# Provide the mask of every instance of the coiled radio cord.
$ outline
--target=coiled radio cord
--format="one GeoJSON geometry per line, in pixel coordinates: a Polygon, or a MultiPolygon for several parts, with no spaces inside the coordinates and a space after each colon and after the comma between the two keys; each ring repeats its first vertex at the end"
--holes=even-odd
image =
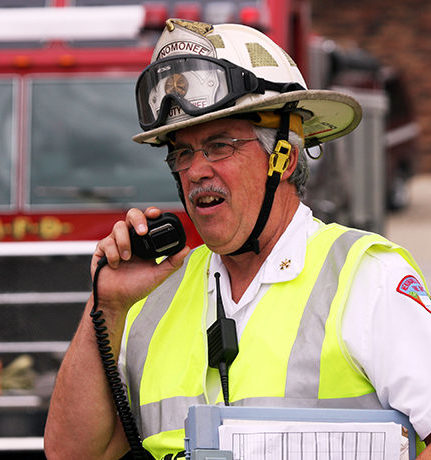
{"type": "Polygon", "coordinates": [[[117,365],[115,361],[106,326],[104,325],[105,321],[102,310],[98,310],[98,280],[100,271],[107,263],[106,257],[102,257],[99,261],[93,279],[93,291],[94,303],[90,314],[93,323],[99,352],[102,362],[105,374],[110,387],[115,405],[132,452],[133,458],[137,460],[148,460],[153,459],[152,455],[142,447],[142,443],[136,425],[132,412],[128,403],[128,399],[125,393],[117,365]]]}

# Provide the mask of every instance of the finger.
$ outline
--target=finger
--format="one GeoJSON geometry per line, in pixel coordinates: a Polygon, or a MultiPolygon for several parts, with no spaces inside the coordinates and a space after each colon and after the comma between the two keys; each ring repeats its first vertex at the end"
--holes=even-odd
{"type": "Polygon", "coordinates": [[[102,240],[101,240],[97,242],[96,247],[94,251],[93,256],[94,257],[98,258],[98,259],[104,256],[105,254],[105,253],[101,245],[102,245],[102,240]]]}
{"type": "Polygon", "coordinates": [[[121,260],[121,258],[119,250],[112,232],[110,235],[101,241],[100,247],[103,251],[107,259],[108,263],[111,268],[117,268],[121,260]]]}
{"type": "Polygon", "coordinates": [[[176,270],[182,266],[185,258],[189,253],[191,249],[190,248],[189,246],[185,246],[182,250],[175,254],[166,258],[159,266],[163,269],[168,271],[170,273],[176,270]]]}
{"type": "Polygon", "coordinates": [[[127,212],[125,221],[128,227],[133,227],[139,235],[143,235],[147,233],[148,229],[147,223],[147,219],[143,211],[136,208],[132,208],[127,212]]]}
{"type": "Polygon", "coordinates": [[[90,266],[91,270],[91,274],[93,275],[99,261],[105,254],[104,250],[101,247],[101,242],[100,240],[97,244],[92,257],[90,266]]]}
{"type": "Polygon", "coordinates": [[[146,209],[144,213],[147,218],[150,219],[154,219],[158,218],[161,214],[161,210],[159,208],[152,206],[146,209]]]}
{"type": "Polygon", "coordinates": [[[117,247],[118,254],[119,254],[121,259],[126,261],[130,259],[131,255],[131,249],[129,233],[129,229],[125,221],[119,221],[115,223],[113,229],[112,234],[117,247]]]}

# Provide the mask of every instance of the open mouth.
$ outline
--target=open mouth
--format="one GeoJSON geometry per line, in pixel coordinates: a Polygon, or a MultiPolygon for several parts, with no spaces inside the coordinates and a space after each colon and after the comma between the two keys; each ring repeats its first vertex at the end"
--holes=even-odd
{"type": "Polygon", "coordinates": [[[207,208],[215,206],[220,204],[225,201],[224,198],[216,196],[201,196],[203,197],[199,197],[196,201],[196,206],[200,208],[207,208]]]}

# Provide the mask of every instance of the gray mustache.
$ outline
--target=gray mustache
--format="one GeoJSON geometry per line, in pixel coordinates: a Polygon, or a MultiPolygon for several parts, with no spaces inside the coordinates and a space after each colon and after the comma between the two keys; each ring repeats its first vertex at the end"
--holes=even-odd
{"type": "Polygon", "coordinates": [[[190,202],[194,202],[195,197],[199,194],[204,193],[215,193],[225,198],[227,197],[227,190],[221,187],[213,185],[209,185],[205,186],[199,186],[195,188],[188,194],[188,198],[190,202]]]}

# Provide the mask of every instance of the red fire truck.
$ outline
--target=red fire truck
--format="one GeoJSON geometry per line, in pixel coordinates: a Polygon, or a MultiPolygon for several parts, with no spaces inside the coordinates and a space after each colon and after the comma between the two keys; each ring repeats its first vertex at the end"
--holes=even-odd
{"type": "MultiPolygon", "coordinates": [[[[323,71],[317,66],[309,72],[310,13],[308,0],[203,0],[199,1],[79,0],[0,0],[0,253],[1,275],[0,302],[4,320],[0,326],[0,360],[2,364],[0,404],[0,457],[17,458],[18,452],[25,452],[22,458],[41,458],[43,427],[56,369],[75,329],[91,287],[88,271],[89,258],[96,241],[108,233],[114,223],[132,206],[144,208],[148,203],[177,213],[184,224],[190,245],[195,246],[200,240],[178,199],[174,183],[163,160],[166,152],[132,142],[131,137],[139,131],[134,98],[134,86],[138,75],[150,61],[154,44],[168,17],[178,17],[214,23],[239,22],[261,29],[291,54],[307,79],[323,71]]],[[[319,48],[320,62],[324,55],[327,65],[333,57],[319,48]]]]}
{"type": "Polygon", "coordinates": [[[0,327],[0,359],[4,369],[1,373],[0,456],[11,458],[25,451],[22,458],[41,458],[43,427],[56,370],[77,324],[90,289],[88,262],[96,241],[108,233],[114,223],[132,206],[143,208],[148,204],[159,205],[162,209],[176,212],[184,223],[189,244],[196,245],[200,240],[179,201],[174,183],[163,160],[165,153],[148,146],[135,144],[130,138],[139,131],[134,98],[134,86],[138,75],[150,61],[154,44],[168,17],[175,17],[212,22],[240,22],[262,29],[292,54],[305,73],[307,66],[305,47],[310,22],[307,0],[262,0],[235,2],[228,0],[184,2],[175,1],[51,0],[0,0],[0,259],[2,278],[0,298],[4,321],[0,327]]]}
{"type": "MultiPolygon", "coordinates": [[[[305,54],[301,48],[306,43],[298,38],[307,36],[308,20],[307,2],[301,1],[272,0],[241,4],[227,1],[182,3],[172,1],[156,3],[121,2],[86,0],[56,0],[52,6],[44,7],[44,0],[38,7],[3,9],[0,19],[0,113],[1,120],[0,242],[32,241],[94,241],[107,233],[126,208],[152,203],[179,212],[192,245],[198,241],[196,234],[181,210],[175,189],[163,161],[163,152],[155,152],[148,146],[134,145],[130,137],[139,131],[134,100],[134,85],[137,76],[150,61],[154,41],[168,16],[216,22],[223,21],[238,21],[262,28],[285,48],[292,50],[302,68],[306,66],[305,54]],[[275,17],[290,18],[290,27],[275,17]]],[[[16,5],[16,2],[2,0],[0,6],[16,5]]],[[[38,3],[21,1],[22,6],[38,3]]]]}

